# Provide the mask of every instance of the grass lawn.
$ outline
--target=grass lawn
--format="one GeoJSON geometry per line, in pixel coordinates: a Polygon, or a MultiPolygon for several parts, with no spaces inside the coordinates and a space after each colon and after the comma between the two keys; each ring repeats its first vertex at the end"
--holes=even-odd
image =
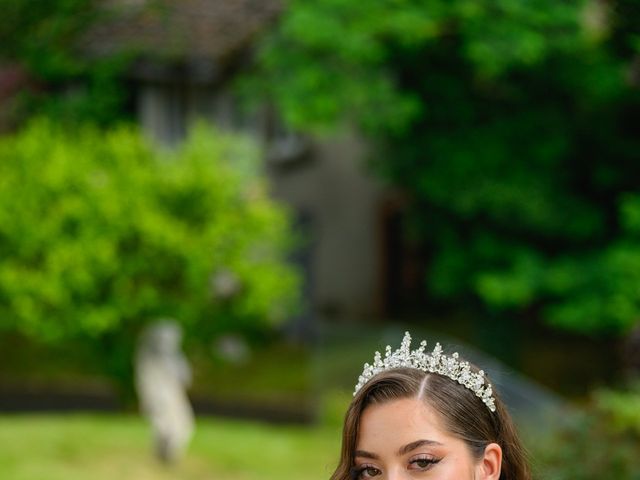
{"type": "Polygon", "coordinates": [[[252,422],[210,418],[199,419],[196,433],[187,455],[181,464],[170,469],[163,468],[155,461],[150,452],[149,429],[142,419],[134,416],[120,415],[71,414],[67,415],[30,415],[0,416],[0,477],[9,480],[117,480],[204,479],[227,480],[301,480],[328,479],[337,460],[339,452],[339,432],[337,428],[321,427],[275,426],[252,422]]]}

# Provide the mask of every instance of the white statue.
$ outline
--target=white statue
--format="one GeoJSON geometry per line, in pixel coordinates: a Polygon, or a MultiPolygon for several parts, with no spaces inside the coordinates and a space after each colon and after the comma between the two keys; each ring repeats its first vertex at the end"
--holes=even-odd
{"type": "Polygon", "coordinates": [[[174,320],[163,319],[149,326],[141,335],[135,360],[136,386],[142,412],[148,417],[153,430],[155,451],[160,460],[165,463],[173,463],[182,456],[192,436],[194,427],[194,415],[186,391],[191,382],[191,371],[186,359],[181,350],[182,330],[174,320]]]}

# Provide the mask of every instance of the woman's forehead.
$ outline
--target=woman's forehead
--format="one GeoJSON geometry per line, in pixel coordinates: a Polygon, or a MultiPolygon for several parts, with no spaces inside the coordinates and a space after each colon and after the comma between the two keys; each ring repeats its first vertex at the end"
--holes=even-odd
{"type": "Polygon", "coordinates": [[[401,447],[417,440],[428,440],[443,443],[451,438],[443,428],[438,413],[422,400],[410,398],[370,405],[363,412],[360,420],[357,450],[366,450],[383,446],[387,448],[401,447]]]}

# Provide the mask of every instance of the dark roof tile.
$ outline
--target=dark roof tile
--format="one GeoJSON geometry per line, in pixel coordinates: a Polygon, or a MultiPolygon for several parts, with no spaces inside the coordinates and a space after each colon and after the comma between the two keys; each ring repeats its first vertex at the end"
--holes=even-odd
{"type": "Polygon", "coordinates": [[[282,0],[105,0],[106,9],[105,18],[89,31],[84,43],[85,49],[91,55],[103,55],[125,51],[132,51],[141,56],[175,60],[204,59],[222,61],[250,44],[255,36],[276,19],[282,8],[282,0]]]}

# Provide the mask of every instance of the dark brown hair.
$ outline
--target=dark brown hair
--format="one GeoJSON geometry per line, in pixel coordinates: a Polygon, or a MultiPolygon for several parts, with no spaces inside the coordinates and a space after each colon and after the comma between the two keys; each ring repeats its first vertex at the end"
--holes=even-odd
{"type": "Polygon", "coordinates": [[[416,368],[398,368],[379,373],[360,389],[351,403],[346,414],[343,431],[341,455],[339,464],[330,480],[351,480],[351,470],[354,464],[354,454],[358,439],[360,419],[367,406],[405,398],[421,398],[439,414],[447,431],[465,442],[475,459],[481,458],[487,445],[496,442],[503,450],[500,480],[530,480],[531,476],[527,462],[525,451],[519,438],[511,417],[499,397],[494,393],[496,412],[491,412],[483,402],[470,390],[447,377],[436,374],[426,373],[416,368]]]}

